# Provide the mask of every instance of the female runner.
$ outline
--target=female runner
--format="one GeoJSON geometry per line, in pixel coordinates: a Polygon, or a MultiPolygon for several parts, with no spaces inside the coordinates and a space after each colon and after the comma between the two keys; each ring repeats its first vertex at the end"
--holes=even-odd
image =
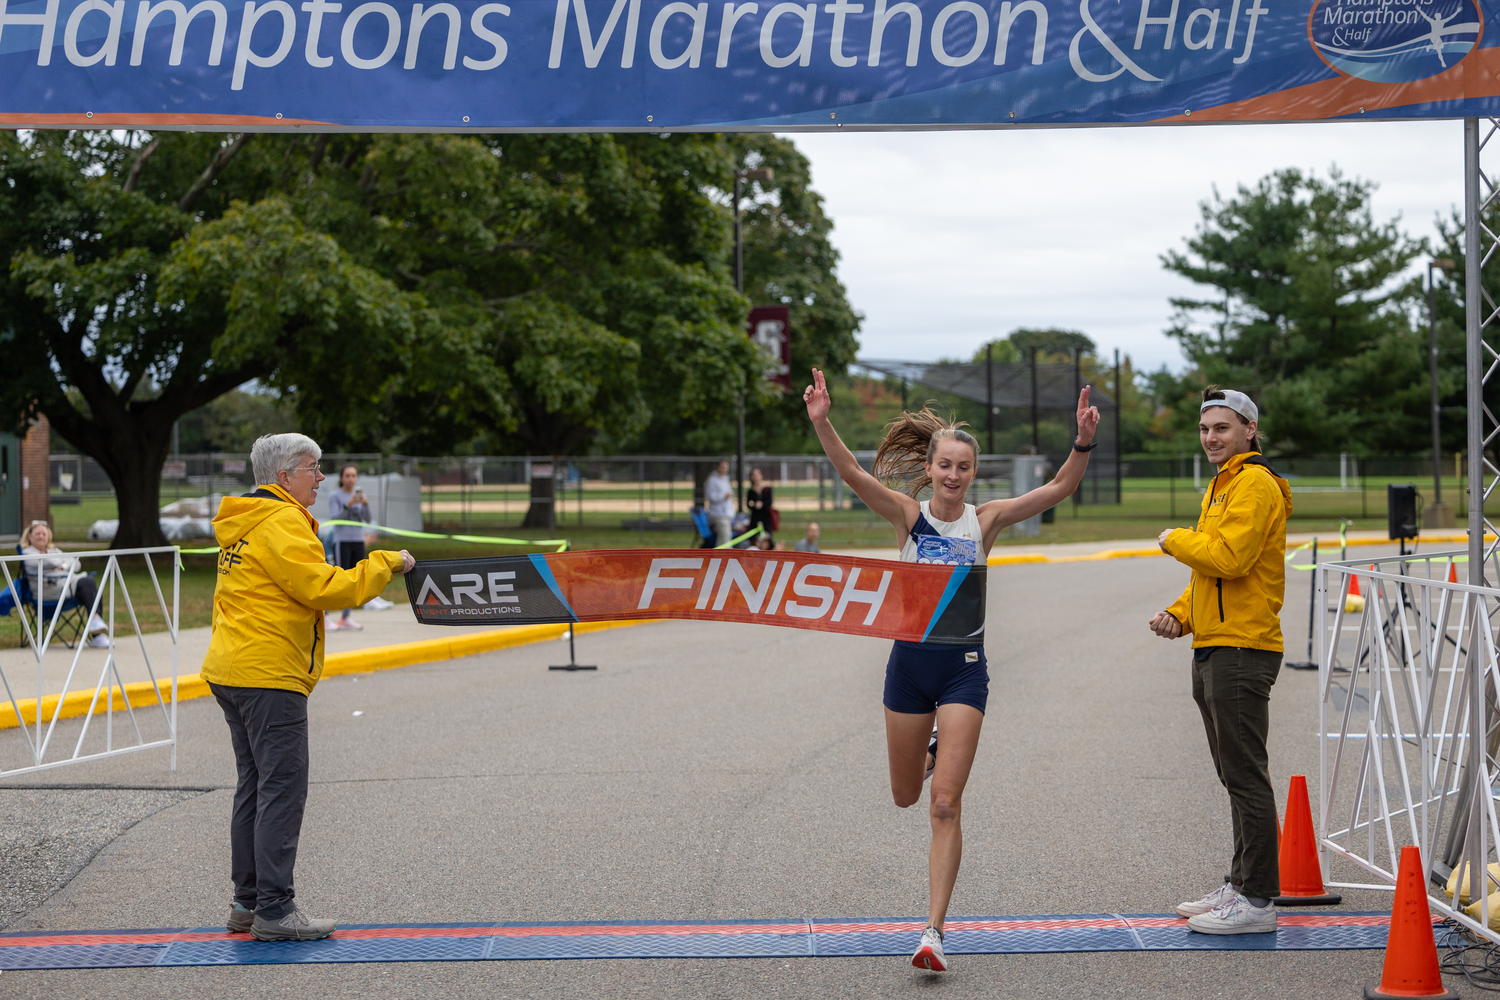
{"type": "MultiPolygon", "coordinates": [[[[830,399],[822,371],[813,369],[814,383],[803,392],[807,410],[824,450],[846,483],[873,512],[886,518],[895,529],[902,561],[952,564],[983,563],[1001,529],[1052,508],[1074,492],[1082,478],[1100,419],[1098,408],[1089,405],[1090,387],[1085,386],[1079,396],[1074,451],[1052,481],[1017,498],[991,501],[978,507],[963,501],[977,470],[978,445],[973,436],[925,409],[893,420],[878,450],[872,474],[864,471],[829,422],[830,399]],[[934,497],[918,502],[914,497],[931,486],[934,497]],[[881,480],[904,484],[905,493],[887,487],[881,480]]],[[[889,771],[894,803],[903,809],[919,801],[926,774],[933,781],[930,797],[929,920],[911,962],[915,967],[944,972],[949,968],[942,947],[944,922],[962,855],[961,799],[975,754],[986,705],[989,679],[983,646],[967,647],[897,641],[888,660],[884,696],[889,771]]]]}

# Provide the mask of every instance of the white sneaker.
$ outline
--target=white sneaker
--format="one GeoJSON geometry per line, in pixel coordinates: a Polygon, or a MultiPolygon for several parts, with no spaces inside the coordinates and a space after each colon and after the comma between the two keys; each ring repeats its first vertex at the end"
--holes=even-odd
{"type": "Polygon", "coordinates": [[[363,626],[351,618],[343,618],[340,623],[339,628],[345,630],[362,630],[363,626]]]}
{"type": "Polygon", "coordinates": [[[340,630],[344,627],[340,618],[333,615],[329,615],[325,617],[325,631],[330,632],[340,630]]]}
{"type": "Polygon", "coordinates": [[[928,762],[924,778],[924,782],[931,778],[935,769],[937,744],[937,730],[935,725],[927,748],[928,758],[928,762]]]}
{"type": "Polygon", "coordinates": [[[88,646],[95,648],[108,648],[112,645],[107,634],[101,634],[91,635],[88,641],[88,646]]]}
{"type": "Polygon", "coordinates": [[[366,603],[363,607],[370,610],[387,610],[394,606],[393,602],[384,599],[378,596],[376,596],[366,603]]]}
{"type": "Polygon", "coordinates": [[[1190,918],[1187,925],[1190,930],[1200,933],[1221,935],[1255,933],[1274,933],[1278,927],[1274,901],[1269,901],[1265,907],[1255,907],[1243,895],[1237,894],[1233,899],[1207,913],[1196,915],[1190,918]]]}
{"type": "Polygon", "coordinates": [[[946,972],[948,967],[942,944],[942,933],[930,924],[923,932],[919,945],[915,952],[911,961],[914,967],[936,972],[946,972]]]}
{"type": "Polygon", "coordinates": [[[1181,903],[1176,908],[1177,915],[1184,918],[1190,918],[1197,915],[1207,913],[1230,901],[1239,894],[1230,883],[1226,882],[1217,889],[1207,894],[1199,900],[1181,903]]]}
{"type": "Polygon", "coordinates": [[[90,619],[87,629],[90,636],[96,635],[100,633],[107,633],[109,626],[97,614],[90,619]]]}

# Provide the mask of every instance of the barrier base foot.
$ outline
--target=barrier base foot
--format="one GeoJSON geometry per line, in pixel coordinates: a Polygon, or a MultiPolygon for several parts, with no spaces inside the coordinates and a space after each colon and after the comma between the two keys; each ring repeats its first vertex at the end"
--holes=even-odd
{"type": "Polygon", "coordinates": [[[1342,902],[1342,896],[1338,894],[1325,894],[1314,896],[1279,896],[1272,898],[1276,906],[1310,906],[1337,905],[1342,902]]]}
{"type": "Polygon", "coordinates": [[[595,671],[599,668],[595,665],[585,665],[570,664],[566,665],[551,665],[548,669],[554,671],[595,671]]]}
{"type": "Polygon", "coordinates": [[[1289,668],[1300,670],[1318,670],[1318,663],[1310,661],[1285,661],[1284,665],[1289,668]]]}
{"type": "Polygon", "coordinates": [[[1405,993],[1396,994],[1381,991],[1378,986],[1367,986],[1364,991],[1365,1000],[1398,1000],[1398,998],[1407,998],[1420,997],[1420,1000],[1461,1000],[1459,995],[1447,990],[1437,993],[1425,993],[1421,994],[1405,993]]]}

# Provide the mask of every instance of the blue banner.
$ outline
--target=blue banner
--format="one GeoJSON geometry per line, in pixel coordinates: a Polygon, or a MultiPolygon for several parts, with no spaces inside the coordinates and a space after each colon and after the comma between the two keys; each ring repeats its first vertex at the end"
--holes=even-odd
{"type": "Polygon", "coordinates": [[[0,124],[9,127],[117,127],[279,130],[708,130],[969,127],[1453,117],[1500,113],[1500,60],[1484,34],[1490,0],[899,0],[692,3],[681,0],[447,0],[435,3],[294,0],[0,0],[0,124]]]}

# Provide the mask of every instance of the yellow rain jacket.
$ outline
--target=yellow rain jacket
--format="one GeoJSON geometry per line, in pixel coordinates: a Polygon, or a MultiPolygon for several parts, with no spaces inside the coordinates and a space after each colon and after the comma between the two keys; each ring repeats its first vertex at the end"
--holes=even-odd
{"type": "Polygon", "coordinates": [[[225,686],[280,689],[309,694],[321,676],[324,658],[324,612],[360,606],[383,590],[403,561],[398,553],[376,549],[352,571],[328,566],[311,513],[277,485],[259,486],[253,495],[225,497],[212,523],[220,546],[211,643],[200,674],[206,681],[225,686]]]}
{"type": "Polygon", "coordinates": [[[1189,587],[1168,610],[1182,625],[1183,634],[1194,634],[1193,647],[1228,646],[1282,652],[1283,640],[1279,616],[1285,593],[1285,528],[1292,506],[1288,482],[1276,474],[1256,451],[1233,456],[1214,478],[1204,496],[1197,530],[1175,529],[1164,542],[1166,552],[1193,570],[1189,587]]]}

